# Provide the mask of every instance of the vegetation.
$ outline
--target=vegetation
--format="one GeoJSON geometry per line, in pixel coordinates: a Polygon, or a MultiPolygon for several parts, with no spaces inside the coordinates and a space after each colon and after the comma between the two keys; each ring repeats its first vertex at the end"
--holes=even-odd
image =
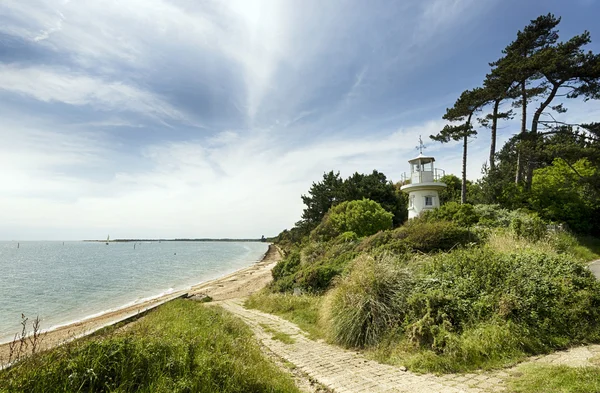
{"type": "Polygon", "coordinates": [[[600,235],[600,208],[596,201],[600,200],[600,175],[597,170],[600,165],[600,123],[580,124],[569,124],[556,120],[555,113],[567,112],[565,105],[569,99],[582,99],[586,101],[600,98],[600,55],[585,51],[585,46],[592,42],[588,31],[561,42],[558,29],[561,19],[549,13],[531,21],[503,51],[503,56],[490,64],[491,69],[480,87],[465,90],[442,117],[451,123],[430,138],[443,143],[454,140],[463,142],[463,168],[459,191],[456,176],[443,179],[450,187],[439,196],[443,202],[498,204],[508,209],[525,208],[536,211],[543,219],[567,223],[573,232],[600,235]],[[467,140],[478,133],[474,116],[491,108],[491,112],[477,119],[480,126],[491,129],[490,159],[484,169],[484,178],[475,185],[466,179],[467,140]],[[520,110],[521,126],[519,134],[509,140],[500,151],[495,151],[499,120],[513,118],[513,110],[502,111],[500,103],[510,103],[520,110]],[[530,119],[529,107],[533,102],[536,106],[530,119]]]}
{"type": "Polygon", "coordinates": [[[522,367],[518,370],[518,376],[514,376],[510,382],[509,387],[510,391],[517,393],[536,393],[540,392],[551,393],[587,393],[600,391],[600,370],[596,367],[579,367],[577,368],[565,366],[539,365],[522,367]]]}
{"type": "Polygon", "coordinates": [[[392,220],[394,227],[402,224],[408,217],[406,208],[407,204],[407,197],[383,174],[375,170],[369,175],[356,173],[345,180],[341,178],[339,173],[330,172],[324,174],[321,182],[313,183],[307,195],[302,195],[302,200],[306,207],[303,212],[301,220],[296,223],[295,227],[289,230],[285,230],[275,239],[281,246],[285,247],[298,242],[320,224],[325,215],[331,207],[347,201],[367,199],[377,202],[386,211],[392,214],[392,220]]]}
{"type": "Polygon", "coordinates": [[[298,243],[287,246],[287,255],[273,270],[274,281],[268,289],[250,299],[246,305],[274,313],[296,322],[315,336],[346,347],[361,349],[379,361],[403,365],[418,371],[451,372],[504,367],[530,356],[577,344],[600,341],[600,285],[584,264],[597,255],[599,240],[579,237],[559,225],[551,225],[538,214],[524,209],[510,210],[497,205],[473,205],[450,202],[394,229],[381,230],[374,234],[362,237],[339,230],[328,236],[316,236],[328,222],[333,211],[345,215],[349,209],[333,207],[311,234],[298,243]]]}
{"type": "Polygon", "coordinates": [[[344,240],[352,240],[358,237],[362,237],[374,234],[381,230],[392,229],[392,224],[393,214],[385,211],[377,202],[367,199],[347,201],[333,207],[328,212],[321,223],[312,231],[311,236],[313,240],[327,241],[342,235],[344,240]]]}
{"type": "Polygon", "coordinates": [[[181,300],[177,300],[162,306],[124,331],[111,329],[98,336],[76,341],[48,352],[36,355],[7,370],[0,372],[0,392],[6,392],[250,392],[298,392],[292,380],[262,355],[248,327],[239,320],[219,309],[205,307],[198,303],[181,300]]]}
{"type": "MultiPolygon", "coordinates": [[[[557,32],[560,19],[549,13],[531,21],[502,52],[502,56],[492,63],[482,85],[464,91],[442,117],[449,122],[431,139],[442,142],[461,141],[463,145],[463,168],[461,178],[449,174],[441,179],[448,187],[439,194],[443,206],[403,225],[394,211],[388,209],[376,192],[362,191],[359,198],[343,197],[344,181],[330,173],[303,198],[306,206],[302,219],[290,232],[285,231],[276,239],[288,253],[273,271],[274,282],[260,297],[282,299],[282,293],[309,293],[322,297],[313,327],[330,341],[347,347],[364,349],[378,360],[405,365],[414,370],[444,372],[506,366],[526,357],[581,343],[600,341],[600,286],[584,264],[600,256],[600,123],[568,124],[556,120],[554,113],[564,113],[569,99],[600,99],[600,55],[584,50],[592,39],[587,31],[563,41],[557,32]],[[348,212],[343,201],[370,198],[394,215],[393,228],[359,224],[334,227],[331,217],[341,213],[346,221],[348,212]],[[466,179],[467,141],[478,133],[479,125],[491,131],[490,155],[481,180],[475,183],[466,179]],[[497,151],[499,122],[520,115],[521,131],[497,151]]],[[[279,314],[294,319],[301,309],[292,309],[279,314]]],[[[267,308],[256,301],[249,306],[267,308]]]]}

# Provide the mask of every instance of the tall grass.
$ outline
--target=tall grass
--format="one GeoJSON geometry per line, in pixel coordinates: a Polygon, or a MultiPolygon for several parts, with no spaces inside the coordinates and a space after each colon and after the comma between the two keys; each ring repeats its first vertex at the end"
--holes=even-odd
{"type": "Polygon", "coordinates": [[[327,328],[329,338],[334,342],[349,347],[361,347],[377,344],[388,330],[400,324],[405,316],[406,304],[406,296],[410,293],[413,282],[410,272],[399,266],[396,260],[388,253],[377,259],[364,255],[357,258],[354,263],[351,273],[339,282],[335,288],[327,294],[322,311],[327,328]]]}
{"type": "Polygon", "coordinates": [[[241,321],[220,309],[205,307],[198,303],[182,300],[176,300],[160,307],[126,330],[110,331],[102,335],[76,341],[46,353],[36,355],[0,373],[0,392],[159,392],[298,392],[292,380],[262,355],[248,327],[241,321]]]}

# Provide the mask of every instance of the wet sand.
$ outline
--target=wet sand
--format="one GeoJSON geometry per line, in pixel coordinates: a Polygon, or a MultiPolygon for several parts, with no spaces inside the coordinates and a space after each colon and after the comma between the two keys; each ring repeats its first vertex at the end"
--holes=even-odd
{"type": "MultiPolygon", "coordinates": [[[[132,319],[147,311],[176,298],[202,294],[212,297],[214,301],[245,297],[262,288],[271,280],[271,268],[282,258],[275,245],[271,245],[262,260],[250,266],[223,277],[194,286],[189,290],[176,292],[139,304],[108,313],[79,322],[58,328],[44,334],[39,347],[40,350],[46,350],[74,339],[88,335],[104,327],[132,319]]],[[[9,344],[0,344],[0,365],[8,359],[9,351],[9,344]]]]}

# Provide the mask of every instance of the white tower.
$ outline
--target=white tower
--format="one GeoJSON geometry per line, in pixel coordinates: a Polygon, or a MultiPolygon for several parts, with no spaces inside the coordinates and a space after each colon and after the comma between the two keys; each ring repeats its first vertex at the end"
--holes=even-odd
{"type": "Polygon", "coordinates": [[[441,177],[446,173],[442,170],[434,167],[435,157],[424,156],[422,152],[424,146],[420,137],[419,140],[420,144],[419,148],[420,152],[419,156],[408,161],[411,166],[410,176],[403,174],[403,180],[406,184],[401,187],[401,190],[409,194],[408,213],[408,219],[416,218],[423,210],[433,209],[440,206],[439,196],[438,192],[447,187],[446,184],[439,181],[441,177]]]}

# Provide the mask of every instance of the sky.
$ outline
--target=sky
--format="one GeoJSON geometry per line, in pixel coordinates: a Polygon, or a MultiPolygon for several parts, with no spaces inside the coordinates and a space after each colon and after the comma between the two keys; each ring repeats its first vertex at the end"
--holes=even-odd
{"type": "MultiPolygon", "coordinates": [[[[420,134],[438,167],[460,176],[462,150],[459,143],[442,144],[428,139],[445,125],[441,117],[463,90],[479,86],[489,69],[488,65],[530,20],[550,12],[562,17],[559,34],[565,40],[588,29],[593,42],[586,48],[600,53],[600,0],[410,0],[398,1],[324,0],[1,0],[0,9],[0,240],[65,240],[115,238],[254,238],[274,235],[294,225],[303,211],[301,196],[329,170],[339,171],[343,177],[379,170],[396,183],[408,169],[407,160],[416,156],[420,134]]],[[[468,179],[478,179],[489,150],[489,131],[480,128],[478,137],[469,143],[468,179]]],[[[561,119],[573,122],[600,120],[600,103],[570,100],[561,119]]],[[[519,124],[517,120],[501,124],[499,145],[518,132],[519,124]]]]}

